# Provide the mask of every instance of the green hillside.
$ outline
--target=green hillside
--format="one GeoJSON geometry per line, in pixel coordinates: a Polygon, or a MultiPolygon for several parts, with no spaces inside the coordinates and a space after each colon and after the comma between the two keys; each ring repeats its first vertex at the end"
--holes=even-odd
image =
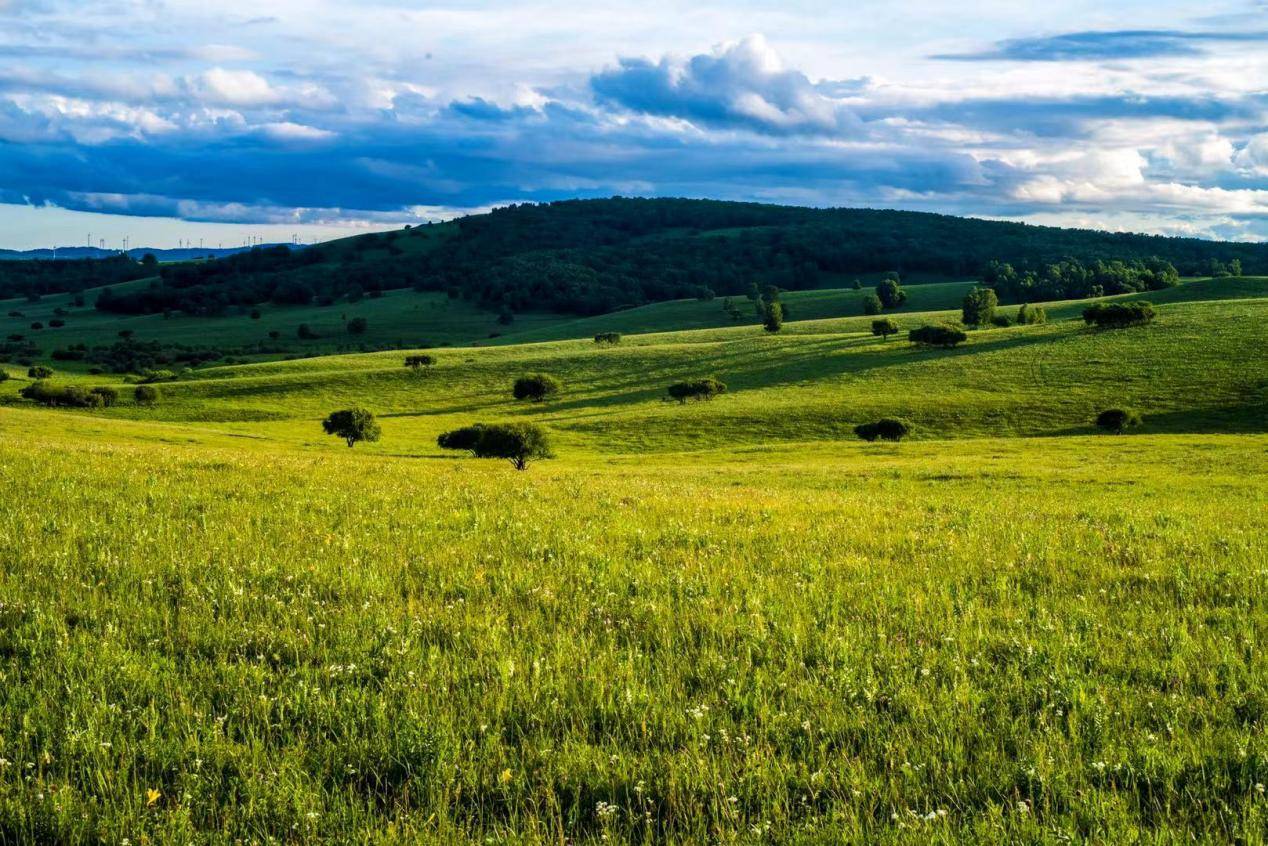
{"type": "MultiPolygon", "coordinates": [[[[1268,279],[1199,280],[1134,296],[1158,304],[1151,324],[1095,330],[1078,318],[1087,300],[1048,304],[1049,323],[973,330],[964,346],[943,351],[873,337],[852,289],[786,293],[794,319],[777,335],[726,319],[719,302],[677,301],[579,320],[559,318],[477,346],[434,347],[431,372],[411,372],[397,350],[193,369],[146,407],[132,402],[132,383],[70,367],[53,381],[119,388],[121,401],[108,409],[45,409],[19,398],[26,369],[7,365],[0,407],[0,843],[450,843],[579,844],[1259,843],[1268,827],[1268,658],[1268,314],[1268,279]],[[557,455],[517,473],[508,463],[439,450],[437,434],[475,421],[526,421],[546,426],[557,455]],[[324,415],[355,404],[377,414],[383,439],[349,448],[320,430],[324,415]],[[915,436],[897,443],[862,443],[851,428],[890,414],[911,420],[915,436]],[[561,394],[545,403],[514,403],[510,382],[535,370],[561,379],[561,394]],[[670,381],[717,375],[729,389],[711,402],[666,401],[670,381]],[[1091,419],[1109,406],[1135,407],[1144,425],[1126,435],[1098,434],[1091,419]],[[616,347],[589,340],[599,330],[627,333],[616,347]]],[[[969,283],[916,284],[896,320],[908,329],[950,315],[969,283]]],[[[428,294],[399,293],[361,301],[383,321],[413,300],[422,326],[428,294]]],[[[458,342],[461,298],[446,307],[458,342]]]]}

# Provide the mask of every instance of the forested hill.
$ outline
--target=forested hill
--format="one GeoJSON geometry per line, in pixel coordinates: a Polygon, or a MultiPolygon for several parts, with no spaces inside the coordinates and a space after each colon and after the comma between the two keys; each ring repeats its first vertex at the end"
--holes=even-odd
{"type": "MultiPolygon", "coordinates": [[[[789,291],[850,283],[853,275],[883,271],[935,273],[951,277],[1008,277],[1008,288],[1036,300],[1132,290],[1136,278],[1154,277],[1167,262],[1183,275],[1268,272],[1268,246],[1054,228],[922,213],[858,209],[816,209],[718,201],[615,198],[512,206],[448,223],[346,239],[294,252],[280,246],[201,263],[162,265],[160,281],[148,286],[122,286],[99,299],[100,309],[124,313],[183,312],[206,315],[260,303],[325,303],[399,287],[442,291],[508,314],[535,310],[590,315],[660,300],[742,294],[755,285],[774,285],[789,291]]],[[[17,274],[0,264],[0,296],[80,290],[101,273],[17,274]]]]}

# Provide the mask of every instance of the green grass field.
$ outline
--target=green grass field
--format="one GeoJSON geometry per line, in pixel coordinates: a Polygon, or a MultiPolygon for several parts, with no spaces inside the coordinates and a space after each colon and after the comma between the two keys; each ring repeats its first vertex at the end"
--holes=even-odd
{"type": "MultiPolygon", "coordinates": [[[[16,396],[26,376],[13,366],[0,397],[0,843],[1060,843],[1264,843],[1268,836],[1268,607],[1268,282],[1249,279],[1199,281],[1153,295],[1159,318],[1148,326],[1098,332],[1076,319],[1084,303],[1051,304],[1049,324],[973,331],[966,346],[944,352],[873,338],[843,292],[806,292],[782,334],[707,320],[719,303],[681,303],[535,330],[536,342],[439,349],[433,373],[412,374],[395,351],[201,369],[169,385],[154,408],[124,402],[102,411],[36,409],[16,396]],[[462,424],[500,420],[536,421],[550,429],[559,456],[527,470],[439,451],[436,434],[462,424]],[[384,439],[349,450],[317,425],[329,411],[355,403],[379,414],[384,439]],[[851,427],[886,414],[912,419],[916,437],[899,444],[862,444],[851,427]],[[559,376],[563,393],[542,405],[511,402],[510,381],[531,370],[559,376]],[[663,399],[668,382],[709,374],[730,387],[715,401],[680,405],[663,399]],[[1138,434],[1098,435],[1090,423],[1097,410],[1123,403],[1145,415],[1138,434]],[[582,339],[605,327],[669,329],[682,316],[681,330],[629,336],[610,349],[582,339]]],[[[963,294],[935,284],[897,320],[907,327],[944,316],[963,294]]],[[[112,379],[70,373],[58,377],[94,386],[112,379]]]]}

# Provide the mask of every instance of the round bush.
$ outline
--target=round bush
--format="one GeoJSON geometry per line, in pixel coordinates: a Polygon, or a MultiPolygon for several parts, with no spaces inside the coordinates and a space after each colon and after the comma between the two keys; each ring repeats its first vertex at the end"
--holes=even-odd
{"type": "Polygon", "coordinates": [[[147,384],[137,385],[134,391],[134,399],[138,404],[149,405],[156,403],[160,395],[160,390],[156,386],[147,384]]]}
{"type": "Polygon", "coordinates": [[[878,440],[899,441],[908,436],[913,431],[913,427],[908,421],[897,418],[883,418],[875,422],[857,425],[854,430],[855,434],[862,439],[871,442],[878,440]]]}
{"type": "Polygon", "coordinates": [[[926,346],[935,346],[945,348],[953,348],[968,339],[965,332],[959,328],[948,324],[938,324],[922,326],[909,332],[909,338],[913,343],[926,346]]]}
{"type": "Polygon", "coordinates": [[[542,401],[557,394],[561,388],[561,383],[551,375],[538,373],[521,377],[514,382],[513,389],[513,395],[516,400],[528,400],[536,402],[542,401]]]}
{"type": "Polygon", "coordinates": [[[1117,408],[1103,410],[1096,418],[1096,425],[1103,430],[1116,434],[1122,434],[1129,428],[1134,428],[1140,426],[1143,418],[1133,409],[1117,408]]]}

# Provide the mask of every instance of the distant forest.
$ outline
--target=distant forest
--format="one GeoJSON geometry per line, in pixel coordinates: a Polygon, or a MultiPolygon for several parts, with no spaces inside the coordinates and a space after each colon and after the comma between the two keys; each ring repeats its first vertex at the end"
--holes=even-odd
{"type": "MultiPolygon", "coordinates": [[[[615,198],[507,207],[440,226],[426,226],[297,250],[274,246],[208,262],[163,265],[151,286],[106,292],[97,299],[99,309],[123,313],[183,312],[212,315],[261,303],[328,303],[400,288],[445,292],[505,313],[543,311],[589,315],[657,301],[743,294],[756,285],[798,290],[848,283],[850,275],[884,271],[933,273],[950,277],[980,277],[1011,301],[1043,301],[1174,285],[1176,275],[1268,274],[1268,245],[1052,228],[923,213],[858,209],[817,209],[701,200],[615,198]],[[410,249],[410,238],[430,239],[425,249],[410,249]]],[[[14,262],[0,264],[0,296],[29,296],[88,288],[156,275],[125,259],[70,262],[14,262]]]]}

